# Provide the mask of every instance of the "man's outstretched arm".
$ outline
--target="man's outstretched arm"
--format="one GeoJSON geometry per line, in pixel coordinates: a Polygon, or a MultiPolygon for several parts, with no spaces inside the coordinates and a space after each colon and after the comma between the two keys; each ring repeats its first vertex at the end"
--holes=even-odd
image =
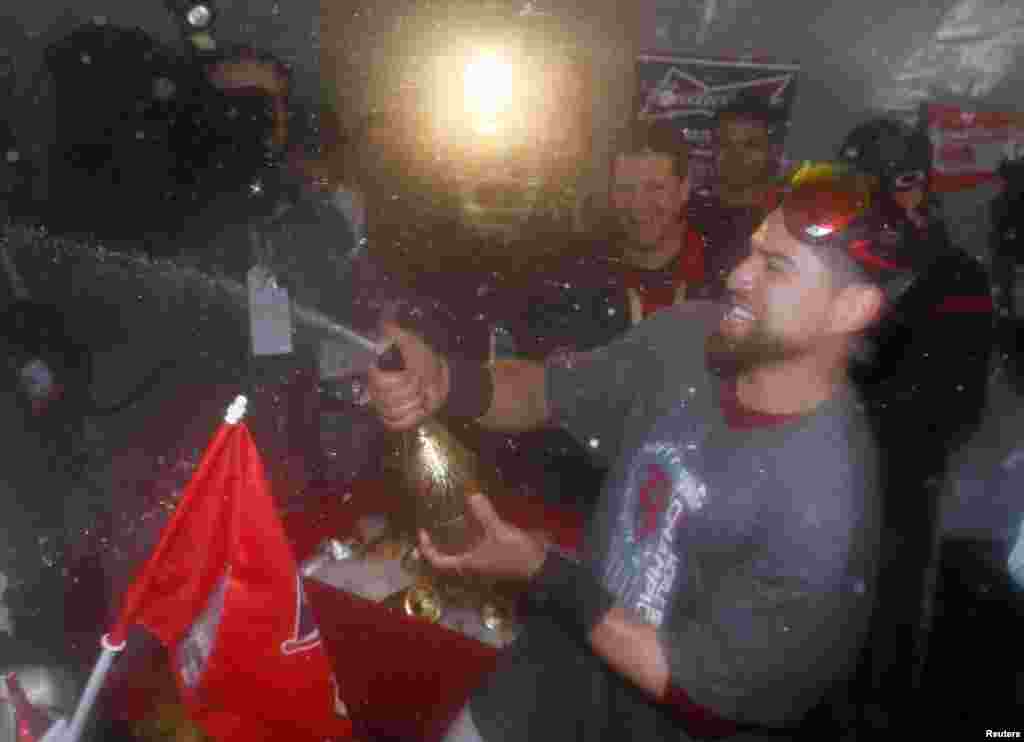
{"type": "Polygon", "coordinates": [[[404,360],[404,370],[384,371],[378,368],[371,369],[369,376],[370,392],[374,407],[383,423],[393,430],[405,430],[440,412],[477,419],[482,426],[493,431],[518,432],[538,428],[547,424],[550,414],[545,389],[545,367],[540,363],[516,360],[501,361],[491,366],[445,357],[433,350],[419,336],[392,323],[385,323],[384,328],[385,337],[393,342],[404,360]]]}
{"type": "Polygon", "coordinates": [[[480,424],[489,429],[508,432],[519,432],[542,427],[550,422],[550,408],[547,401],[544,366],[540,363],[522,360],[503,360],[495,363],[490,368],[493,384],[493,395],[487,412],[479,420],[480,424]]]}

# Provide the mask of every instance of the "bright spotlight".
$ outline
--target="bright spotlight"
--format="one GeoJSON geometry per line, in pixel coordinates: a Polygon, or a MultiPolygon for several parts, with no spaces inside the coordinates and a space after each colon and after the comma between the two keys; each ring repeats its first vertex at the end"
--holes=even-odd
{"type": "Polygon", "coordinates": [[[513,66],[492,52],[486,52],[479,55],[466,64],[464,72],[464,95],[466,110],[473,119],[473,127],[478,133],[488,135],[496,134],[501,128],[501,120],[513,99],[513,66]]]}

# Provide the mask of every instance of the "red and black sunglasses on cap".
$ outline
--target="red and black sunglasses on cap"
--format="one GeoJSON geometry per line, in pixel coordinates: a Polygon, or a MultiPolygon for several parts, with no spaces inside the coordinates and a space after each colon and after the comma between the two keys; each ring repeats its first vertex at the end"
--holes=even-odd
{"type": "Polygon", "coordinates": [[[918,263],[912,226],[897,204],[876,190],[877,185],[872,178],[855,173],[836,163],[808,163],[797,169],[789,178],[781,206],[786,227],[793,237],[808,245],[842,250],[874,282],[881,286],[890,298],[903,293],[914,279],[918,263]]]}

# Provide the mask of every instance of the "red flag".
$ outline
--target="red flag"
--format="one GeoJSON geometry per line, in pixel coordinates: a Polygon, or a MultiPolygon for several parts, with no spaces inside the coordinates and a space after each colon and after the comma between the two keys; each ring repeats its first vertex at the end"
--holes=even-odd
{"type": "Polygon", "coordinates": [[[132,624],[142,625],[168,648],[184,703],[193,719],[210,735],[223,742],[251,742],[265,739],[316,740],[351,736],[351,730],[319,631],[304,591],[297,564],[276,511],[258,451],[245,423],[223,424],[212,440],[151,556],[126,592],[119,621],[109,636],[112,644],[119,644],[132,624]]]}

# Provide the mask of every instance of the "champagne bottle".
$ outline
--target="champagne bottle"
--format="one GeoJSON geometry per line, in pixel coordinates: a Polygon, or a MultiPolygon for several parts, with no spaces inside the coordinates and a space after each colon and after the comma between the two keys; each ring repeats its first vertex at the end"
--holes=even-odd
{"type": "MultiPolygon", "coordinates": [[[[400,434],[399,453],[402,479],[411,503],[416,527],[425,529],[436,547],[444,553],[453,554],[467,551],[480,536],[480,526],[467,511],[466,500],[469,495],[482,491],[478,457],[445,426],[434,417],[423,421],[413,429],[400,434]]],[[[382,370],[392,371],[404,369],[404,360],[395,346],[380,357],[378,364],[382,370]]]]}

